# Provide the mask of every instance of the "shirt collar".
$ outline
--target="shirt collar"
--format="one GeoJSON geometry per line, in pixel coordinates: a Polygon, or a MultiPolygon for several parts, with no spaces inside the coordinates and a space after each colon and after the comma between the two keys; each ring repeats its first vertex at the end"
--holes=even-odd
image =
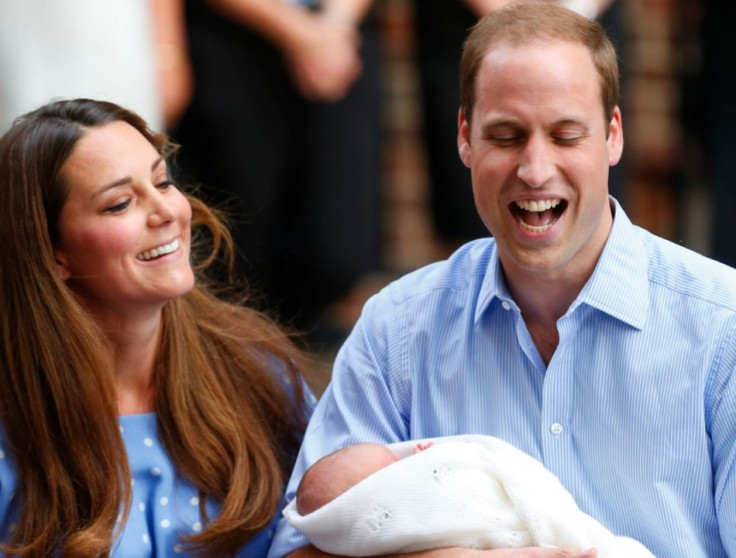
{"type": "MultiPolygon", "coordinates": [[[[571,307],[570,312],[583,303],[595,308],[638,329],[643,327],[648,311],[649,289],[646,250],[636,229],[617,201],[611,197],[611,203],[614,210],[614,218],[612,228],[603,251],[592,275],[571,307]]],[[[500,265],[497,246],[494,242],[487,272],[484,277],[475,313],[476,323],[495,298],[515,305],[508,289],[500,265]]]]}

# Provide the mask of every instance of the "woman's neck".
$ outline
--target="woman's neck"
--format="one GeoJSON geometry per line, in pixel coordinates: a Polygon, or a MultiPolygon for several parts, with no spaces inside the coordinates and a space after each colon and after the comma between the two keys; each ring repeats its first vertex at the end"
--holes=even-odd
{"type": "Polygon", "coordinates": [[[97,320],[110,341],[114,350],[114,369],[119,415],[150,413],[155,410],[155,364],[160,344],[162,323],[162,311],[156,313],[143,315],[116,315],[113,320],[97,320]]]}

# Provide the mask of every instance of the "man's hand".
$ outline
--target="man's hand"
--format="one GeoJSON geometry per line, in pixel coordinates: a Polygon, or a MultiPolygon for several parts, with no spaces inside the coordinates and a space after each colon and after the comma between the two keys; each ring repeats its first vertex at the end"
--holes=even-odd
{"type": "MultiPolygon", "coordinates": [[[[598,554],[595,549],[582,550],[569,548],[527,548],[484,550],[469,549],[458,547],[453,547],[396,555],[396,558],[597,558],[598,554]]],[[[289,558],[326,558],[333,557],[333,555],[324,553],[312,546],[308,546],[297,550],[289,555],[289,558]]]]}
{"type": "Polygon", "coordinates": [[[599,555],[595,549],[582,550],[567,548],[558,549],[540,548],[524,548],[520,549],[503,549],[487,551],[482,551],[485,558],[595,558],[599,555]]]}

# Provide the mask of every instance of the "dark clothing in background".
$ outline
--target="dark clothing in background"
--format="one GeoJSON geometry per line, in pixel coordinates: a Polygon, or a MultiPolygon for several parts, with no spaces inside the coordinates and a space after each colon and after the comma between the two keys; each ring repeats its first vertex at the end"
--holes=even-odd
{"type": "Polygon", "coordinates": [[[235,241],[242,255],[241,270],[255,291],[264,296],[264,308],[277,311],[277,317],[304,329],[319,321],[325,308],[351,288],[358,278],[378,268],[380,251],[379,70],[378,38],[370,15],[361,31],[364,73],[345,99],[334,104],[307,102],[293,87],[278,50],[253,32],[210,9],[203,1],[186,0],[186,22],[195,82],[194,99],[172,137],[183,146],[177,160],[184,180],[201,184],[205,198],[228,210],[234,227],[235,241]]]}
{"type": "Polygon", "coordinates": [[[733,224],[736,213],[736,50],[733,43],[732,34],[736,18],[723,12],[721,4],[711,0],[704,0],[704,18],[702,22],[701,41],[703,66],[700,78],[702,90],[701,104],[704,126],[703,140],[706,180],[710,186],[713,203],[713,223],[711,245],[711,257],[736,268],[736,235],[733,224]]]}
{"type": "Polygon", "coordinates": [[[460,244],[468,240],[488,236],[488,231],[483,224],[475,208],[469,169],[460,160],[457,148],[457,120],[460,101],[459,78],[459,66],[463,43],[469,29],[477,20],[473,12],[457,1],[445,0],[415,0],[416,36],[416,53],[423,101],[424,137],[428,160],[432,216],[435,229],[439,236],[449,241],[460,244]]]}

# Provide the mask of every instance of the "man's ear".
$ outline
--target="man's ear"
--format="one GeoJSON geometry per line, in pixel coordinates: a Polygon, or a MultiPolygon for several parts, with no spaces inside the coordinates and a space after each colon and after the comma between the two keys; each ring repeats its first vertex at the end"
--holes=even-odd
{"type": "Polygon", "coordinates": [[[54,249],[54,256],[56,263],[59,276],[62,280],[68,280],[71,276],[71,272],[68,265],[67,260],[62,250],[54,249]]]}
{"type": "Polygon", "coordinates": [[[457,140],[459,156],[461,160],[466,167],[470,168],[471,164],[470,132],[470,126],[462,108],[460,108],[458,112],[458,133],[457,140]]]}
{"type": "Polygon", "coordinates": [[[623,151],[623,130],[621,113],[619,107],[616,107],[609,125],[607,142],[609,153],[609,165],[611,166],[615,165],[620,161],[623,151]]]}

